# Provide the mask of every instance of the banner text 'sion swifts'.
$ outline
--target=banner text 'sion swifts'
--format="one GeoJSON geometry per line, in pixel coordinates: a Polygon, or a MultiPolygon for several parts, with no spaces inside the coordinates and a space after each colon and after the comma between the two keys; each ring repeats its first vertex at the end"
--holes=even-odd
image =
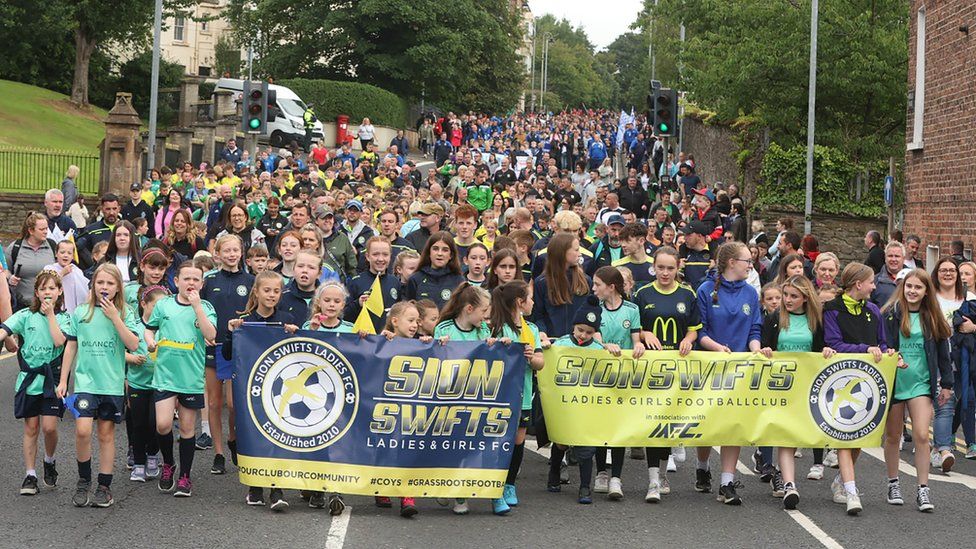
{"type": "Polygon", "coordinates": [[[367,495],[444,497],[500,497],[518,424],[524,373],[521,346],[467,342],[449,343],[445,346],[401,339],[389,341],[382,337],[303,331],[290,335],[277,327],[244,326],[234,339],[235,369],[234,388],[241,483],[252,486],[279,487],[367,495]]]}
{"type": "Polygon", "coordinates": [[[895,357],[886,357],[878,364],[867,355],[836,355],[828,360],[815,353],[775,353],[770,360],[759,354],[694,352],[682,358],[678,352],[648,352],[636,360],[628,350],[616,358],[607,352],[555,346],[546,351],[546,367],[538,373],[539,389],[550,439],[563,444],[583,446],[711,446],[715,445],[842,448],[880,446],[896,365],[895,357]]]}

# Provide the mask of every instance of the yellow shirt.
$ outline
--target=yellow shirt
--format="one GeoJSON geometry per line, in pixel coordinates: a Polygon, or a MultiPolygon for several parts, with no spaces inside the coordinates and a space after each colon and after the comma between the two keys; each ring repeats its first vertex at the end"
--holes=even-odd
{"type": "Polygon", "coordinates": [[[387,177],[382,177],[378,176],[373,178],[373,184],[379,189],[383,191],[389,189],[392,185],[392,181],[387,177]]]}
{"type": "Polygon", "coordinates": [[[156,198],[156,194],[149,190],[144,190],[141,194],[141,198],[143,202],[150,206],[154,206],[156,198]]]}
{"type": "Polygon", "coordinates": [[[241,178],[235,175],[236,176],[225,176],[220,180],[220,184],[223,185],[225,184],[231,186],[232,188],[238,186],[242,182],[241,178]]]}

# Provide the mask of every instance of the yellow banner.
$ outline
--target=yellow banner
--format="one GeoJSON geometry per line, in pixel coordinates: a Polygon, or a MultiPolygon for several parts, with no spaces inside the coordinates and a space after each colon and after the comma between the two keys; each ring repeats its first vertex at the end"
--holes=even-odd
{"type": "Polygon", "coordinates": [[[859,448],[880,446],[897,364],[896,357],[885,357],[879,364],[865,354],[838,354],[827,360],[819,353],[775,353],[771,359],[752,353],[719,353],[696,351],[682,358],[677,351],[649,352],[636,361],[628,350],[617,358],[605,351],[553,346],[545,351],[545,368],[536,374],[549,437],[557,443],[580,446],[746,446],[859,448]]]}

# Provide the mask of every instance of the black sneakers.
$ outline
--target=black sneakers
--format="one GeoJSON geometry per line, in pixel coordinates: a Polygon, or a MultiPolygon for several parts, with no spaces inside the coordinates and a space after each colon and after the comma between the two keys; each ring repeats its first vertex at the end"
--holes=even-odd
{"type": "Polygon", "coordinates": [[[711,476],[710,471],[703,469],[696,469],[696,478],[695,491],[703,493],[709,493],[711,490],[711,476]]]}
{"type": "Polygon", "coordinates": [[[54,487],[57,485],[58,475],[55,462],[50,463],[44,462],[43,465],[43,481],[45,486],[50,487],[54,487]]]}
{"type": "Polygon", "coordinates": [[[314,491],[310,491],[308,499],[308,506],[312,508],[316,508],[320,509],[326,506],[324,492],[314,491]]]}
{"type": "Polygon", "coordinates": [[[252,506],[265,506],[264,497],[264,493],[263,488],[259,487],[249,487],[247,495],[245,500],[247,505],[252,506]]]}
{"type": "Polygon", "coordinates": [[[229,440],[227,443],[227,447],[230,452],[231,460],[234,466],[238,466],[237,444],[237,440],[229,440]]]}
{"type": "Polygon", "coordinates": [[[329,504],[329,511],[331,516],[337,516],[341,515],[345,508],[345,504],[340,494],[334,494],[330,497],[329,504]]]}
{"type": "Polygon", "coordinates": [[[92,499],[91,505],[96,507],[105,508],[109,507],[114,504],[114,499],[108,486],[99,485],[96,490],[92,499]]]}
{"type": "Polygon", "coordinates": [[[20,489],[20,495],[36,495],[38,492],[38,480],[36,476],[32,475],[25,476],[25,478],[20,489]]]}
{"type": "Polygon", "coordinates": [[[217,475],[221,475],[225,474],[226,470],[225,463],[225,457],[221,454],[215,454],[212,466],[210,470],[211,474],[217,475]]]}
{"type": "Polygon", "coordinates": [[[742,486],[741,482],[735,481],[721,486],[719,490],[717,500],[727,505],[741,505],[742,501],[736,490],[742,486]]]}
{"type": "Polygon", "coordinates": [[[91,501],[91,494],[90,490],[91,484],[90,480],[79,479],[77,483],[76,490],[72,500],[73,505],[77,507],[86,507],[90,505],[91,501]]]}
{"type": "Polygon", "coordinates": [[[270,509],[278,512],[282,511],[289,506],[289,505],[283,496],[283,491],[279,488],[271,488],[269,498],[270,509]]]}

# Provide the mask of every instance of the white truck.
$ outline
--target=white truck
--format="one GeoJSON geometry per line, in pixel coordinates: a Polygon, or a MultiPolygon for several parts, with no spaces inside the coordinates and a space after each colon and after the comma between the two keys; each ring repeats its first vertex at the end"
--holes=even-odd
{"type": "MultiPolygon", "coordinates": [[[[276,104],[271,112],[275,114],[274,120],[269,122],[267,134],[260,135],[259,139],[268,141],[271,146],[277,148],[284,146],[295,140],[299,145],[303,144],[305,136],[304,115],[306,108],[305,102],[289,88],[271,83],[268,88],[276,93],[276,104]]],[[[216,82],[215,91],[224,90],[233,92],[236,100],[241,101],[244,81],[240,79],[221,78],[216,82]]],[[[322,123],[316,120],[313,132],[313,139],[323,140],[324,136],[322,123]]]]}

